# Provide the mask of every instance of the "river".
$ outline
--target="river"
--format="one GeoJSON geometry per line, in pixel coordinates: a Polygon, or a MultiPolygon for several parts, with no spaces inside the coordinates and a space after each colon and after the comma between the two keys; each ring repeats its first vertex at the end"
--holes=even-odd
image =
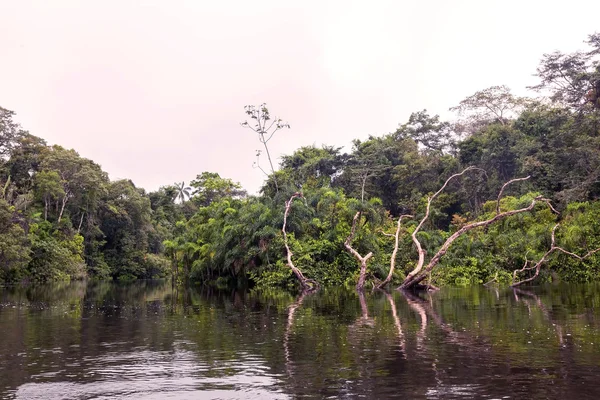
{"type": "Polygon", "coordinates": [[[203,287],[174,288],[167,282],[138,282],[127,284],[100,282],[77,282],[35,286],[0,288],[0,399],[234,399],[355,398],[453,399],[458,398],[513,399],[600,399],[600,285],[547,285],[520,289],[475,287],[443,289],[437,293],[414,295],[376,291],[361,295],[351,290],[325,290],[301,296],[282,291],[220,291],[203,287]]]}

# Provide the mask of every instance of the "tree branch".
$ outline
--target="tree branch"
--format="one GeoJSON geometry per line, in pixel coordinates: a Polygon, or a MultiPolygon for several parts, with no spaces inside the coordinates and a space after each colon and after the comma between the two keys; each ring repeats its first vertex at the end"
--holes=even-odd
{"type": "Polygon", "coordinates": [[[412,280],[414,276],[418,274],[424,266],[425,258],[425,251],[422,247],[421,244],[417,238],[417,234],[429,217],[430,211],[431,202],[444,190],[451,180],[460,176],[471,170],[482,170],[473,166],[469,166],[461,172],[451,176],[446,180],[444,184],[438,191],[428,198],[425,216],[421,220],[417,227],[413,232],[411,236],[413,242],[417,248],[418,254],[418,261],[417,265],[408,275],[405,280],[405,282],[412,280]]]}
{"type": "Polygon", "coordinates": [[[363,257],[350,245],[355,236],[357,223],[361,216],[361,212],[359,210],[354,216],[350,235],[349,235],[344,243],[345,248],[360,262],[360,273],[358,281],[356,287],[359,292],[363,290],[366,278],[367,262],[373,255],[372,251],[363,257]]]}
{"type": "Polygon", "coordinates": [[[521,285],[532,281],[538,277],[542,266],[553,252],[557,251],[573,257],[581,261],[590,256],[600,251],[600,247],[594,250],[589,251],[585,255],[581,256],[575,254],[555,245],[556,242],[555,237],[555,232],[559,226],[558,222],[553,228],[551,234],[551,247],[534,266],[525,268],[526,266],[519,270],[515,270],[513,273],[513,282],[511,285],[512,287],[516,287],[521,285]],[[515,282],[517,273],[535,269],[535,273],[530,277],[521,281],[515,282]]]}
{"type": "Polygon", "coordinates": [[[390,262],[390,269],[388,274],[385,280],[380,283],[376,288],[381,288],[390,282],[393,276],[395,268],[395,264],[399,243],[399,236],[401,224],[403,218],[413,218],[413,215],[401,215],[398,220],[396,231],[394,235],[384,233],[384,235],[389,236],[395,236],[395,245],[392,254],[390,262]]]}
{"type": "Polygon", "coordinates": [[[305,278],[301,271],[293,263],[292,258],[293,254],[289,247],[288,242],[286,230],[287,219],[292,203],[295,198],[304,198],[301,192],[295,192],[286,203],[284,218],[282,229],[284,240],[284,244],[286,249],[287,255],[287,264],[290,268],[298,280],[299,280],[304,292],[305,291],[317,290],[319,286],[317,282],[311,279],[305,278]]]}
{"type": "Polygon", "coordinates": [[[522,178],[517,178],[510,180],[504,184],[499,192],[497,199],[496,212],[498,215],[500,212],[500,201],[504,191],[507,186],[514,182],[527,180],[531,177],[529,176],[522,178]]]}
{"type": "Polygon", "coordinates": [[[498,221],[513,215],[531,211],[539,201],[548,204],[548,200],[539,196],[532,200],[529,206],[520,209],[503,212],[487,220],[472,223],[464,226],[448,238],[430,261],[425,269],[417,275],[415,274],[408,276],[399,288],[402,289],[408,289],[416,285],[426,278],[428,273],[438,264],[442,256],[446,253],[453,242],[465,233],[476,228],[488,226],[498,221]]]}

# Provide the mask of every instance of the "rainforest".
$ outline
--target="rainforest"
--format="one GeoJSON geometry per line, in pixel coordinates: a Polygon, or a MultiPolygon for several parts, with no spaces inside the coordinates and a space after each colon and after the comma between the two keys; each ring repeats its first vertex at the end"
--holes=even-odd
{"type": "Polygon", "coordinates": [[[334,286],[426,288],[494,283],[509,285],[548,281],[591,282],[600,280],[600,195],[600,33],[587,37],[586,48],[572,53],[557,52],[543,55],[536,73],[539,84],[531,88],[531,97],[516,97],[507,86],[494,86],[478,91],[451,108],[456,118],[447,121],[427,110],[416,111],[391,132],[354,141],[350,150],[335,146],[305,146],[274,161],[267,146],[271,140],[284,140],[280,133],[293,134],[293,120],[289,125],[264,104],[240,108],[240,135],[254,135],[265,150],[257,153],[256,172],[266,175],[259,195],[249,195],[241,185],[212,171],[200,172],[192,182],[168,184],[150,193],[126,179],[112,181],[97,163],[58,145],[50,145],[21,126],[14,111],[0,107],[0,283],[86,280],[171,278],[174,282],[223,287],[274,287],[311,289],[334,286]]]}

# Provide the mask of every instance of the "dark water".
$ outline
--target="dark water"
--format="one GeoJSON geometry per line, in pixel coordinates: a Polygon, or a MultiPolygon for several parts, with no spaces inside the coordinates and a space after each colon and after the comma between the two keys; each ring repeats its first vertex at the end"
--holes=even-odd
{"type": "Polygon", "coordinates": [[[173,290],[168,283],[143,282],[127,285],[103,283],[80,283],[22,288],[0,288],[0,399],[98,399],[327,398],[487,398],[491,399],[558,398],[565,399],[600,398],[600,286],[547,286],[518,291],[486,288],[446,289],[436,294],[407,297],[401,293],[374,292],[361,296],[351,291],[325,291],[297,298],[286,292],[214,292],[204,289],[173,290]]]}

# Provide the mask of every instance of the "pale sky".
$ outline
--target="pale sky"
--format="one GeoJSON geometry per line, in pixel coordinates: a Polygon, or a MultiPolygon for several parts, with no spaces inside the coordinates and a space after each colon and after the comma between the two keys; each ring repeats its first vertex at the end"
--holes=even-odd
{"type": "Polygon", "coordinates": [[[583,48],[587,35],[600,30],[600,1],[494,1],[490,0],[458,1],[445,0],[413,1],[199,1],[126,1],[0,0],[0,106],[17,112],[16,120],[33,134],[76,151],[100,164],[112,179],[129,178],[148,190],[183,180],[187,183],[203,171],[212,171],[239,182],[252,193],[257,190],[265,176],[251,167],[260,144],[254,133],[238,125],[245,117],[243,105],[267,103],[272,114],[289,122],[292,129],[278,132],[269,145],[275,158],[308,144],[350,146],[352,139],[390,133],[413,112],[425,109],[451,119],[449,108],[476,91],[494,85],[507,84],[516,94],[527,95],[526,86],[536,82],[533,74],[543,53],[558,50],[567,52],[583,48]]]}

